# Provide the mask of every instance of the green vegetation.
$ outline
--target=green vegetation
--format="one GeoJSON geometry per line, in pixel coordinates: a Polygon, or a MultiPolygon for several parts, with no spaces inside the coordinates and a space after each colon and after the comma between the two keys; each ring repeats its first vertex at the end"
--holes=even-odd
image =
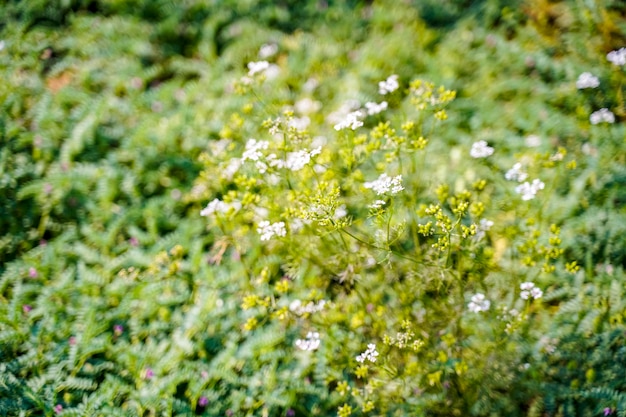
{"type": "Polygon", "coordinates": [[[160,0],[12,0],[0,7],[0,142],[0,416],[626,416],[626,282],[626,105],[626,6],[619,0],[432,1],[160,0]]]}

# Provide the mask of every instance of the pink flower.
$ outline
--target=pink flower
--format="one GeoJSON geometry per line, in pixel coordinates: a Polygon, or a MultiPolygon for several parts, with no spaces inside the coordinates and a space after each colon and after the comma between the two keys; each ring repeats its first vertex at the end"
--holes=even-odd
{"type": "Polygon", "coordinates": [[[30,267],[28,273],[30,278],[36,278],[38,276],[38,272],[37,271],[34,267],[30,267]]]}

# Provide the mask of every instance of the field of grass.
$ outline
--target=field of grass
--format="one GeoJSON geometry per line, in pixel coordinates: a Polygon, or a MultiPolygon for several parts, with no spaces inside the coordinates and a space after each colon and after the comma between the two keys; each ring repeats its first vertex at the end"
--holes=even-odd
{"type": "Polygon", "coordinates": [[[0,6],[0,224],[0,416],[511,416],[626,416],[626,101],[626,5],[620,0],[374,0],[303,1],[299,0],[9,0],[0,6]]]}

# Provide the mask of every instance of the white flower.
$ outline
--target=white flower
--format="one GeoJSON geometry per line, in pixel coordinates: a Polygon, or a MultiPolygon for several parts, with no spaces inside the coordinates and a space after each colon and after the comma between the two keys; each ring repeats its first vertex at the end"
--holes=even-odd
{"type": "Polygon", "coordinates": [[[389,104],[385,101],[384,101],[379,104],[378,104],[374,102],[369,102],[365,103],[365,106],[367,110],[368,115],[374,115],[379,113],[387,109],[389,104]]]}
{"type": "Polygon", "coordinates": [[[268,69],[270,65],[269,62],[265,61],[259,61],[257,62],[250,62],[247,64],[248,70],[249,68],[248,76],[251,77],[258,73],[261,73],[268,69]]]}
{"type": "Polygon", "coordinates": [[[481,139],[480,141],[473,143],[472,147],[470,151],[470,156],[474,158],[486,158],[494,153],[494,148],[488,146],[487,142],[481,139]]]}
{"type": "Polygon", "coordinates": [[[363,112],[359,110],[346,114],[345,119],[341,121],[334,126],[334,129],[338,131],[348,128],[355,130],[360,127],[363,126],[363,122],[358,119],[363,116],[363,112]]]}
{"type": "Polygon", "coordinates": [[[289,120],[288,124],[289,126],[294,128],[299,131],[305,131],[306,129],[310,124],[310,119],[308,116],[304,116],[299,118],[295,117],[289,120]]]}
{"type": "Polygon", "coordinates": [[[262,241],[270,240],[272,237],[277,236],[282,237],[286,236],[286,230],[284,222],[279,222],[270,224],[270,221],[262,221],[258,223],[257,231],[261,236],[262,241]]]}
{"type": "Polygon", "coordinates": [[[611,111],[606,108],[604,108],[592,113],[590,116],[590,122],[594,125],[598,124],[602,122],[611,123],[615,123],[615,116],[611,111]]]}
{"type": "Polygon", "coordinates": [[[398,75],[393,74],[384,81],[379,82],[378,87],[379,85],[379,93],[383,95],[385,95],[394,91],[399,88],[398,79],[398,75]]]}
{"type": "MultiPolygon", "coordinates": [[[[288,153],[286,160],[283,167],[295,172],[300,170],[310,163],[311,158],[321,153],[321,146],[309,152],[306,149],[302,150],[288,153]]],[[[275,165],[282,169],[283,166],[282,161],[276,160],[275,165]]],[[[270,155],[275,157],[275,154],[270,155]]]]}
{"type": "Polygon", "coordinates": [[[519,285],[521,290],[522,290],[520,294],[520,298],[527,300],[532,297],[534,299],[541,298],[543,294],[542,290],[535,286],[534,282],[525,282],[519,285]]]}
{"type": "Polygon", "coordinates": [[[512,181],[522,182],[523,181],[528,177],[527,173],[523,172],[521,163],[515,163],[511,169],[505,174],[505,179],[512,181]]]}
{"type": "Polygon", "coordinates": [[[607,59],[615,65],[620,66],[626,65],[626,48],[620,48],[622,49],[612,51],[607,54],[607,59]]]}
{"type": "Polygon", "coordinates": [[[215,213],[227,213],[231,208],[237,211],[241,208],[241,203],[239,202],[226,203],[216,198],[207,205],[200,213],[201,216],[208,216],[215,213]]]}
{"type": "Polygon", "coordinates": [[[537,135],[530,135],[526,137],[525,142],[526,146],[531,147],[539,147],[541,144],[541,138],[537,135]]]}
{"type": "Polygon", "coordinates": [[[377,200],[368,206],[371,209],[375,209],[373,210],[379,209],[384,205],[387,203],[383,200],[377,200]]]}
{"type": "Polygon", "coordinates": [[[270,57],[274,55],[278,52],[278,46],[275,44],[265,44],[261,46],[261,47],[258,54],[261,59],[265,59],[270,57]]]}
{"type": "Polygon", "coordinates": [[[269,142],[265,141],[258,141],[255,139],[249,139],[246,144],[245,150],[240,161],[244,162],[247,160],[258,161],[262,156],[261,150],[265,150],[269,147],[269,142]]]}
{"type": "Polygon", "coordinates": [[[315,304],[312,300],[305,305],[303,305],[301,300],[297,299],[291,302],[288,309],[298,315],[302,315],[307,313],[310,314],[323,310],[327,302],[326,300],[321,300],[316,303],[315,304]]]}
{"type": "Polygon", "coordinates": [[[321,104],[319,101],[315,101],[310,98],[306,97],[296,102],[294,106],[296,111],[301,114],[308,114],[316,112],[321,109],[321,104]]]}
{"type": "Polygon", "coordinates": [[[479,240],[485,237],[487,231],[489,231],[494,224],[494,222],[490,220],[485,219],[481,219],[478,225],[477,230],[475,235],[475,239],[479,240]]]}
{"type": "Polygon", "coordinates": [[[515,191],[522,196],[522,200],[526,201],[534,198],[538,191],[545,188],[545,184],[538,179],[534,179],[532,183],[526,182],[516,187],[515,191]]]}
{"type": "Polygon", "coordinates": [[[306,338],[307,339],[299,339],[295,341],[295,345],[300,349],[306,351],[312,351],[318,349],[320,345],[320,334],[317,332],[308,332],[306,338]]]}
{"type": "Polygon", "coordinates": [[[405,189],[402,185],[402,176],[400,175],[394,177],[390,177],[384,173],[379,176],[377,180],[370,182],[365,183],[364,187],[368,189],[372,189],[379,195],[389,194],[394,195],[405,189]]]}
{"type": "Polygon", "coordinates": [[[484,294],[478,293],[471,297],[471,301],[468,305],[468,309],[472,312],[477,313],[489,310],[490,306],[490,301],[486,299],[484,294]]]}
{"type": "Polygon", "coordinates": [[[379,357],[379,353],[376,349],[376,345],[372,343],[369,343],[366,351],[357,356],[356,357],[356,361],[360,363],[362,363],[368,360],[371,362],[376,362],[378,355],[379,357]]]}
{"type": "Polygon", "coordinates": [[[583,72],[578,78],[576,84],[577,88],[580,89],[593,88],[597,88],[600,84],[599,79],[595,76],[589,72],[583,72]]]}
{"type": "Polygon", "coordinates": [[[333,218],[336,220],[340,219],[346,216],[347,216],[348,212],[345,204],[336,208],[333,218]]]}

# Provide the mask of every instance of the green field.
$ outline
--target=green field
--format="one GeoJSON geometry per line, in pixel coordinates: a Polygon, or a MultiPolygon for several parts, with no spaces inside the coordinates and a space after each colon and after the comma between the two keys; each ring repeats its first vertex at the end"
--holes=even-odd
{"type": "Polygon", "coordinates": [[[626,4],[620,0],[280,0],[8,0],[0,5],[0,326],[0,416],[419,416],[626,416],[626,4]]]}

